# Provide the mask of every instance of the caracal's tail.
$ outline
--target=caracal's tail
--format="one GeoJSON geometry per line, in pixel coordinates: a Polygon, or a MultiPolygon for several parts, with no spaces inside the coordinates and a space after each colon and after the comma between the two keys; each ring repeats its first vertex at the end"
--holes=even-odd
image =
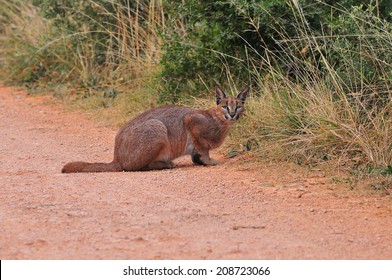
{"type": "Polygon", "coordinates": [[[62,169],[61,172],[63,173],[67,173],[88,172],[118,172],[123,170],[120,164],[118,163],[113,162],[109,163],[99,163],[77,162],[69,162],[71,163],[67,163],[62,169]]]}

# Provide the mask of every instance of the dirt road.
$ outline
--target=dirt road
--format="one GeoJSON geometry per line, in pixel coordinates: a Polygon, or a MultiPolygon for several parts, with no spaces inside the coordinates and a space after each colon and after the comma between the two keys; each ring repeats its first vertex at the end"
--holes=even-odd
{"type": "Polygon", "coordinates": [[[392,259],[392,205],[389,197],[361,195],[338,186],[317,172],[302,173],[297,170],[264,165],[243,164],[241,158],[227,159],[220,158],[220,164],[215,167],[203,167],[193,166],[188,158],[177,160],[178,168],[173,170],[144,172],[92,174],[60,174],[61,167],[70,160],[111,161],[115,130],[103,127],[93,122],[84,114],[67,112],[53,105],[47,105],[43,98],[29,97],[12,89],[1,87],[0,92],[0,237],[0,259],[392,259]]]}

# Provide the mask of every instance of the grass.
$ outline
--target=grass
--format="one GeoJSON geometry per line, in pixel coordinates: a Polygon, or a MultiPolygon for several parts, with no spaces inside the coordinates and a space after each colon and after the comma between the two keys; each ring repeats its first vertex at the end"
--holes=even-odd
{"type": "Polygon", "coordinates": [[[347,13],[347,20],[355,24],[351,36],[343,36],[339,33],[319,36],[307,27],[305,19],[299,8],[298,13],[298,38],[288,38],[282,33],[282,41],[286,47],[279,52],[267,50],[265,54],[259,56],[259,61],[247,61],[257,88],[247,105],[247,116],[231,135],[230,147],[237,145],[237,151],[250,150],[262,157],[268,157],[280,160],[289,160],[308,165],[332,162],[341,168],[368,170],[372,168],[386,175],[392,162],[392,143],[391,139],[392,129],[392,87],[390,80],[392,73],[392,59],[390,52],[392,45],[391,25],[374,17],[365,23],[364,18],[354,13],[347,13]],[[284,68],[289,64],[295,72],[290,73],[284,68]],[[340,59],[340,63],[333,62],[333,55],[340,59]],[[260,61],[266,71],[259,71],[260,61]]]}
{"type": "MultiPolygon", "coordinates": [[[[50,89],[58,98],[62,95],[79,95],[96,99],[101,95],[133,94],[131,88],[137,88],[137,94],[141,94],[140,87],[153,78],[157,70],[160,54],[160,37],[157,30],[164,25],[162,0],[140,0],[133,2],[136,8],[113,2],[112,6],[103,6],[104,1],[84,1],[80,6],[70,7],[66,10],[69,17],[63,19],[66,23],[54,24],[57,18],[44,18],[38,7],[32,5],[30,1],[14,0],[10,1],[0,0],[0,22],[2,29],[0,40],[1,67],[2,69],[1,80],[11,84],[23,84],[32,89],[50,89]],[[106,22],[101,22],[99,18],[95,19],[86,14],[84,9],[92,8],[106,22]],[[81,18],[85,23],[80,26],[74,21],[81,18]]],[[[138,102],[144,99],[134,97],[138,102]]],[[[150,90],[146,89],[147,98],[150,90]]],[[[149,98],[145,99],[150,102],[149,98]]]]}

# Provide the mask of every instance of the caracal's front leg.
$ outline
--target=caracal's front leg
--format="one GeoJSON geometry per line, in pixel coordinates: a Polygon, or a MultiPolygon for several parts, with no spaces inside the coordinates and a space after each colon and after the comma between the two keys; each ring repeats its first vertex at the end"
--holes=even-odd
{"type": "Polygon", "coordinates": [[[188,131],[192,141],[194,148],[191,155],[193,163],[200,165],[217,165],[217,161],[209,157],[209,152],[210,148],[212,139],[209,139],[210,134],[208,121],[206,117],[200,114],[192,114],[187,116],[184,120],[185,125],[188,131]]]}

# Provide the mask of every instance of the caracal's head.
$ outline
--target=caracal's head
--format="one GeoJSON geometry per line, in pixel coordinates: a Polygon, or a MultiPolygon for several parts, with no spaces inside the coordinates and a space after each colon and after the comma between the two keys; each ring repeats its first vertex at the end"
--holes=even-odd
{"type": "Polygon", "coordinates": [[[225,121],[230,122],[234,122],[239,119],[239,117],[243,114],[244,110],[244,104],[250,89],[249,85],[244,89],[235,97],[229,96],[223,91],[219,85],[216,85],[216,105],[217,103],[216,111],[219,118],[225,121]]]}

